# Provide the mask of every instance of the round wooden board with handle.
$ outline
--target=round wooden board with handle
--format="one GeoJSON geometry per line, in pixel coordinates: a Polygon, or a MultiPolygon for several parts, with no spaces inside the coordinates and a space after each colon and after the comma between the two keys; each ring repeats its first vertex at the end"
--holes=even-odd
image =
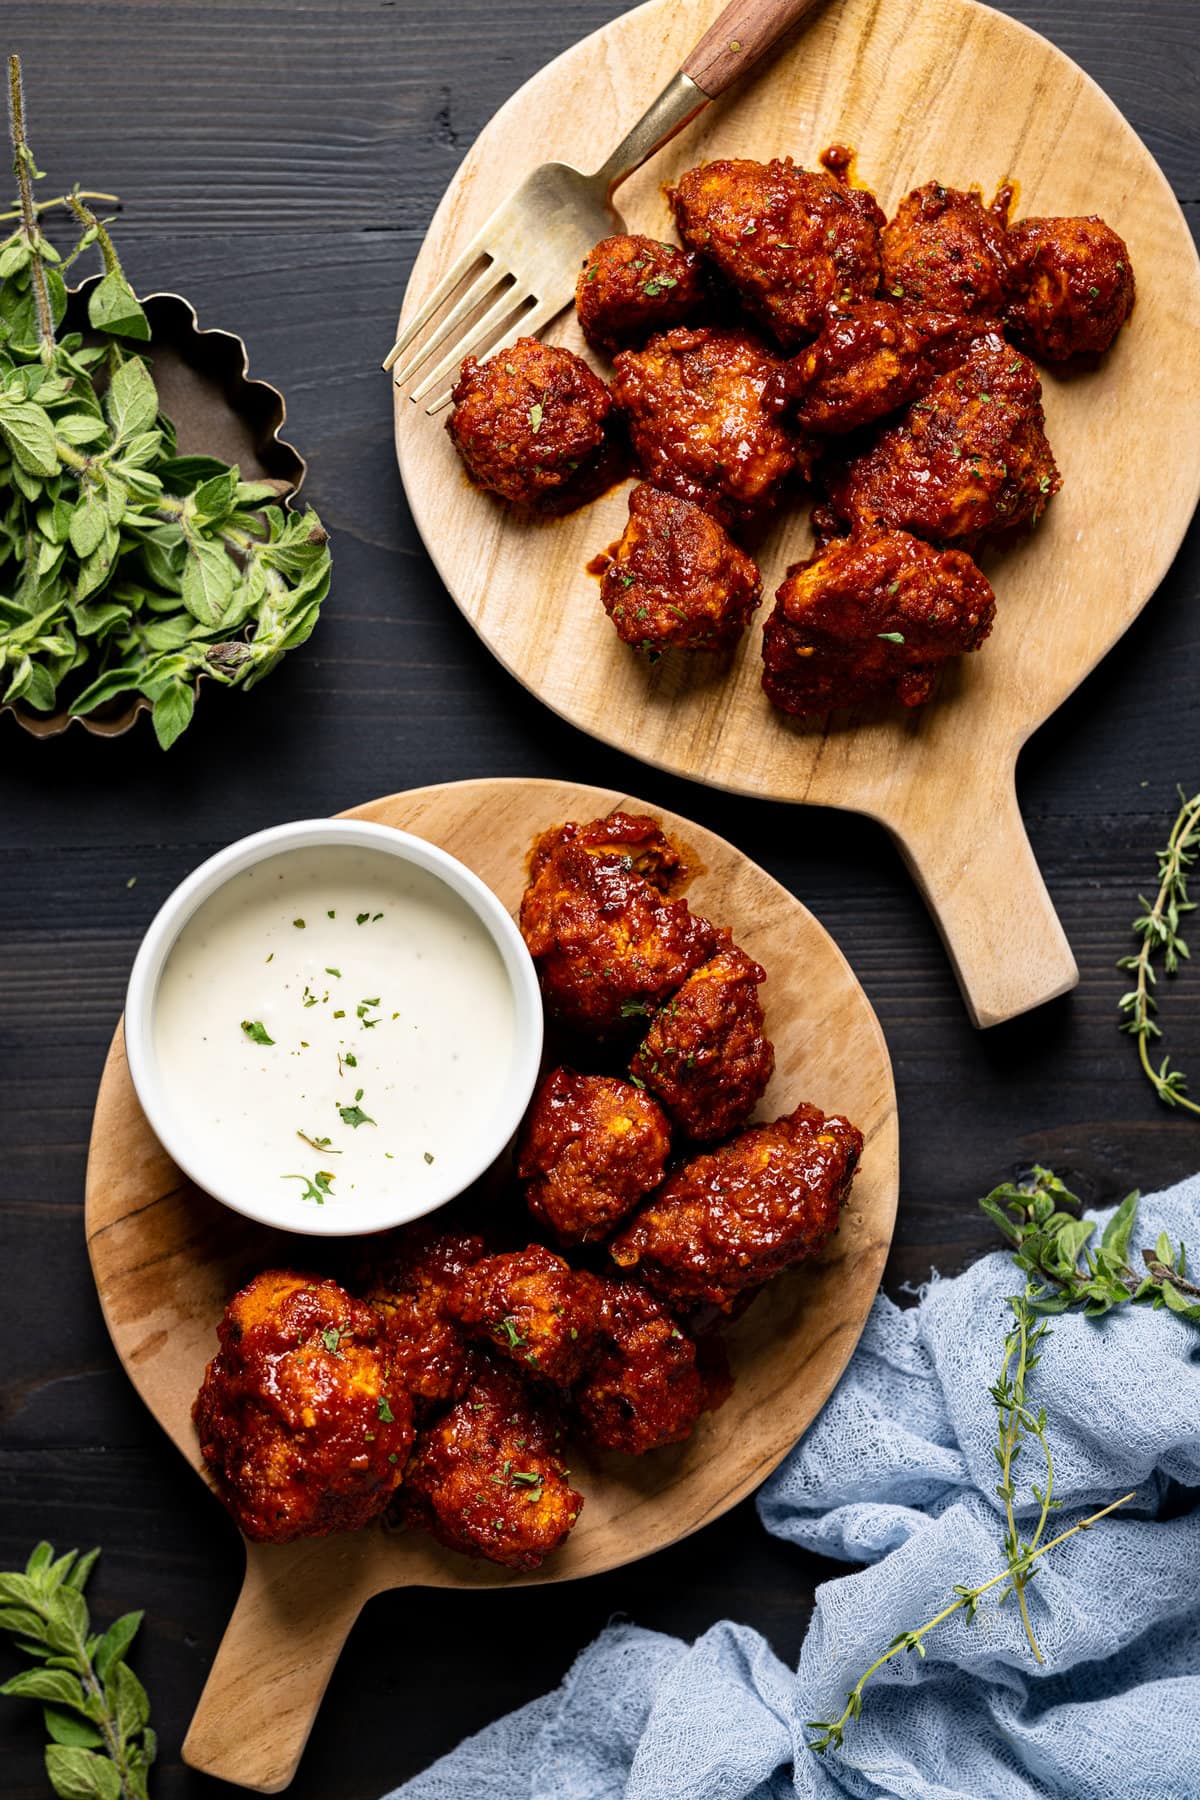
{"type": "MultiPolygon", "coordinates": [[[[759,1115],[773,1117],[804,1099],[849,1116],[864,1132],[866,1151],[838,1232],[824,1257],[770,1284],[727,1335],[735,1383],[731,1398],[685,1444],[638,1459],[571,1452],[586,1507],[567,1545],[530,1577],[447,1552],[425,1536],[383,1528],[280,1547],[248,1546],[245,1584],[183,1749],[186,1762],[205,1773],[267,1793],[288,1785],[336,1659],[362,1604],[374,1593],[404,1585],[506,1587],[517,1581],[562,1581],[612,1568],[660,1549],[717,1517],[759,1484],[820,1411],[855,1345],[878,1287],[893,1228],[898,1188],[897,1122],[891,1068],[882,1032],[864,993],[834,942],[803,905],[734,847],[698,826],[611,790],[545,781],[479,780],[402,792],[347,815],[399,827],[437,843],[469,864],[515,912],[524,885],[526,858],[535,834],[566,819],[597,817],[616,807],[655,813],[701,867],[687,891],[695,908],[732,927],[739,942],[766,966],[764,1002],[778,1061],[759,1115]]],[[[90,1256],[105,1318],[119,1356],[143,1399],[192,1466],[204,1473],[190,1414],[225,1302],[246,1279],[271,1265],[305,1266],[320,1246],[251,1224],[188,1184],[156,1141],[138,1105],[117,1030],[97,1100],[87,1173],[86,1222],[90,1256]]]]}
{"type": "MultiPolygon", "coordinates": [[[[760,622],[730,659],[674,654],[649,669],[615,638],[585,564],[620,535],[627,514],[623,489],[563,520],[525,524],[467,483],[443,424],[396,393],[397,458],[418,528],[453,598],[503,665],[557,713],[612,745],[664,769],[746,794],[853,809],[881,821],[894,835],[938,922],[975,1022],[986,1027],[1073,987],[1078,971],[1032,854],[1014,797],[1019,748],[1115,643],[1160,582],[1182,540],[1200,492],[1200,387],[1190,376],[1200,332],[1200,265],[1182,214],[1153,158],[1102,91],[1062,53],[1023,25],[965,0],[833,0],[616,193],[627,228],[666,237],[673,232],[662,186],[698,160],[791,155],[808,166],[831,140],[857,147],[857,173],[889,211],[909,188],[934,177],[956,186],[1018,183],[1017,215],[1101,213],[1129,242],[1139,290],[1133,319],[1097,371],[1044,377],[1047,428],[1065,483],[1031,539],[985,564],[999,599],[996,627],[984,650],[947,673],[935,702],[920,710],[789,723],[771,710],[760,689],[760,622]]],[[[719,6],[652,0],[573,47],[528,82],[490,122],[460,167],[435,216],[404,299],[411,312],[494,208],[533,165],[552,158],[593,170],[679,64],[719,6]]],[[[767,606],[788,564],[808,554],[811,536],[804,511],[779,520],[761,553],[767,606]]],[[[544,334],[607,368],[585,348],[570,309],[544,334]]]]}

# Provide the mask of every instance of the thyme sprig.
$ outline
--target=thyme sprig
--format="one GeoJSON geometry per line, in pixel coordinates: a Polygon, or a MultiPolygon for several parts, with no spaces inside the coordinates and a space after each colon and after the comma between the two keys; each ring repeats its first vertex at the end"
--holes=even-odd
{"type": "Polygon", "coordinates": [[[953,1584],[955,1599],[920,1627],[898,1633],[847,1694],[846,1705],[837,1719],[808,1721],[809,1747],[819,1752],[841,1748],[848,1723],[861,1715],[864,1688],[873,1676],[897,1655],[914,1650],[923,1658],[928,1633],[961,1610],[972,1623],[982,1596],[1001,1586],[998,1605],[1015,1595],[1028,1642],[1039,1666],[1044,1660],[1030,1619],[1025,1594],[1044,1555],[1135,1498],[1132,1491],[1052,1539],[1044,1538],[1050,1515],[1062,1505],[1054,1495],[1054,1467],[1046,1406],[1032,1407],[1026,1389],[1041,1356],[1039,1346],[1051,1329],[1048,1316],[1078,1306],[1087,1317],[1098,1317],[1117,1305],[1144,1302],[1200,1325],[1200,1288],[1188,1278],[1185,1246],[1176,1249],[1165,1232],[1140,1254],[1144,1272],[1135,1271],[1127,1257],[1136,1222],[1139,1194],[1130,1193],[1110,1218],[1095,1249],[1090,1248],[1098,1223],[1068,1210],[1081,1204],[1054,1172],[1037,1164],[1026,1181],[1001,1184],[978,1203],[1010,1242],[1014,1262],[1026,1275],[1024,1291],[1007,1299],[1012,1319],[997,1380],[989,1391],[997,1413],[998,1431],[993,1453],[1000,1472],[996,1492],[1004,1505],[1004,1569],[976,1587],[953,1584]],[[1036,1441],[1044,1463],[1044,1484],[1030,1483],[1038,1513],[1032,1533],[1025,1539],[1018,1529],[1016,1467],[1024,1446],[1036,1441]]]}
{"type": "Polygon", "coordinates": [[[1053,1497],[1054,1465],[1047,1434],[1047,1410],[1041,1405],[1036,1413],[1027,1405],[1026,1381],[1041,1359],[1036,1345],[1050,1332],[1049,1322],[1031,1305],[1031,1283],[1027,1283],[1023,1294],[1009,1297],[1014,1323],[1007,1336],[999,1378],[990,1391],[998,1416],[998,1441],[993,1450],[1001,1475],[996,1491],[1005,1506],[1004,1549],[1010,1573],[1010,1584],[999,1597],[999,1604],[1015,1593],[1027,1639],[1039,1666],[1044,1660],[1028,1614],[1025,1590],[1034,1572],[1032,1561],[1052,1510],[1058,1509],[1062,1503],[1053,1497]],[[1030,1485],[1040,1510],[1035,1528],[1029,1540],[1022,1540],[1015,1517],[1016,1492],[1015,1471],[1026,1440],[1036,1440],[1045,1464],[1045,1486],[1030,1485]]]}
{"type": "Polygon", "coordinates": [[[848,1693],[845,1709],[836,1721],[807,1721],[807,1728],[821,1733],[818,1738],[809,1740],[809,1748],[820,1752],[841,1747],[847,1723],[861,1714],[863,1689],[874,1674],[900,1653],[915,1650],[924,1659],[924,1638],[939,1625],[965,1608],[968,1622],[972,1621],[981,1598],[993,1588],[1019,1574],[1028,1579],[1039,1559],[1078,1533],[1089,1530],[1098,1522],[1134,1498],[1131,1491],[1053,1538],[1043,1543],[1023,1558],[1018,1569],[1009,1566],[975,1588],[955,1584],[953,1591],[958,1598],[919,1628],[899,1633],[848,1693]]]}
{"type": "Polygon", "coordinates": [[[20,1672],[0,1687],[0,1694],[40,1701],[49,1742],[45,1755],[47,1776],[54,1792],[65,1800],[147,1800],[147,1776],[156,1754],[156,1737],[149,1725],[149,1703],[144,1687],[125,1660],[143,1616],[140,1611],[121,1616],[102,1634],[92,1633],[83,1588],[100,1552],[68,1552],[60,1557],[43,1541],[34,1550],[23,1572],[0,1572],[0,1626],[10,1634],[17,1649],[41,1666],[20,1672]]]}
{"type": "Polygon", "coordinates": [[[1158,1003],[1152,991],[1157,981],[1155,958],[1161,955],[1164,974],[1173,978],[1190,951],[1179,929],[1181,917],[1196,908],[1188,896],[1189,873],[1200,854],[1200,793],[1187,800],[1182,788],[1178,789],[1181,805],[1165,848],[1158,852],[1159,887],[1153,905],[1140,895],[1141,914],[1133,921],[1132,930],[1141,940],[1139,950],[1119,960],[1117,967],[1135,973],[1135,985],[1120,998],[1121,1029],[1137,1039],[1139,1060],[1159,1099],[1167,1106],[1181,1107],[1200,1117],[1200,1103],[1186,1095],[1187,1080],[1182,1070],[1172,1067],[1166,1054],[1156,1068],[1151,1059],[1151,1042],[1161,1038],[1161,1030],[1154,1017],[1158,1003]]]}

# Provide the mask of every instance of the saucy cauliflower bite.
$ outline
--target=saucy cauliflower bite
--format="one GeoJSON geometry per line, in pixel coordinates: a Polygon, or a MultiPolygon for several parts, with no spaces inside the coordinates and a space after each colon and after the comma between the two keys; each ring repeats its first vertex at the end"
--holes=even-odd
{"type": "Polygon", "coordinates": [[[526,337],[482,363],[467,356],[453,391],[454,406],[446,428],[476,484],[516,504],[533,505],[558,495],[603,448],[612,404],[607,388],[582,359],[570,351],[526,337]]]}
{"type": "Polygon", "coordinates": [[[596,349],[607,353],[685,321],[706,300],[706,287],[702,263],[694,253],[642,235],[618,235],[601,240],[586,256],[578,279],[575,298],[577,315],[585,338],[596,349]]]}
{"type": "Polygon", "coordinates": [[[775,504],[784,481],[799,467],[806,475],[811,467],[806,446],[781,416],[787,398],[782,392],[781,360],[750,334],[739,329],[679,328],[654,337],[642,350],[621,352],[615,359],[612,395],[626,417],[639,469],[650,483],[704,509],[726,526],[755,519],[775,504]]]}
{"type": "Polygon", "coordinates": [[[513,1370],[476,1351],[471,1356],[470,1385],[451,1409],[419,1434],[397,1501],[397,1511],[408,1524],[424,1528],[447,1547],[522,1571],[533,1570],[566,1539],[582,1508],[583,1496],[571,1488],[562,1456],[562,1429],[557,1410],[543,1396],[534,1394],[513,1370]]]}
{"type": "Polygon", "coordinates": [[[969,545],[983,538],[1035,523],[1062,481],[1045,435],[1041,384],[1032,363],[993,332],[976,339],[961,364],[938,377],[897,423],[884,429],[870,447],[826,475],[827,495],[836,514],[853,527],[885,530],[902,529],[936,541],[962,540],[969,545]]]}
{"type": "Polygon", "coordinates": [[[629,493],[629,522],[601,581],[601,600],[622,641],[640,650],[656,654],[670,648],[720,650],[732,643],[744,630],[761,597],[761,579],[756,563],[731,540],[719,523],[695,504],[641,483],[629,493]]]}
{"type": "Polygon", "coordinates": [[[880,271],[879,230],[885,219],[869,191],[852,187],[828,173],[797,168],[790,158],[763,163],[745,159],[716,160],[686,172],[668,196],[685,242],[712,262],[738,291],[748,307],[785,348],[801,344],[818,330],[826,306],[833,301],[851,302],[875,293],[880,271]]]}
{"type": "Polygon", "coordinates": [[[998,320],[1004,308],[1004,241],[1011,190],[1001,189],[991,209],[985,209],[979,190],[954,190],[933,180],[909,193],[881,233],[882,271],[881,292],[886,298],[985,320],[998,320]]]}
{"type": "Polygon", "coordinates": [[[893,695],[907,706],[920,705],[931,696],[938,666],[959,654],[979,649],[992,627],[996,602],[989,583],[966,552],[935,548],[903,531],[836,539],[810,560],[792,566],[778,592],[775,609],[764,624],[762,687],[773,704],[788,715],[821,712],[893,695]]]}
{"type": "Polygon", "coordinates": [[[749,1129],[717,1150],[696,1157],[668,1179],[613,1242],[610,1251],[619,1268],[632,1271],[665,1300],[685,1306],[707,1301],[729,1312],[741,1293],[820,1251],[836,1229],[864,1145],[861,1133],[843,1117],[827,1117],[815,1106],[801,1104],[787,1117],[749,1129]]]}
{"type": "Polygon", "coordinates": [[[529,866],[531,878],[538,876],[551,858],[565,845],[574,844],[589,853],[601,857],[618,857],[635,873],[645,879],[662,894],[669,895],[686,872],[685,859],[676,845],[666,836],[657,820],[647,815],[631,815],[619,809],[600,818],[586,822],[569,821],[540,834],[531,851],[529,866]]]}
{"type": "Polygon", "coordinates": [[[589,1443],[635,1456],[688,1438],[708,1400],[694,1341],[681,1329],[665,1306],[638,1282],[606,1280],[602,1313],[602,1348],[588,1372],[572,1393],[580,1434],[589,1443]]]}
{"type": "Polygon", "coordinates": [[[563,1025],[593,1035],[621,1032],[645,1003],[664,999],[715,951],[721,935],[707,920],[691,913],[684,899],[667,900],[655,882],[670,882],[663,872],[671,855],[677,869],[679,862],[655,822],[613,815],[628,825],[599,820],[590,826],[568,826],[541,839],[531,861],[531,879],[520,904],[520,929],[537,966],[546,1011],[563,1025]],[[585,840],[600,828],[631,831],[632,842],[585,840]],[[637,833],[647,825],[651,834],[638,840],[637,833]]]}
{"type": "Polygon", "coordinates": [[[517,1363],[526,1372],[564,1389],[577,1379],[594,1349],[600,1324],[600,1284],[592,1274],[572,1269],[562,1258],[540,1244],[531,1244],[525,1249],[485,1258],[463,1273],[450,1296],[450,1308],[469,1335],[486,1339],[495,1351],[517,1363]]]}
{"type": "Polygon", "coordinates": [[[231,1513],[247,1538],[275,1544],[359,1528],[382,1512],[401,1480],[412,1435],[412,1402],[391,1367],[382,1322],[369,1305],[354,1299],[334,1281],[289,1271],[266,1271],[233,1296],[217,1328],[221,1350],[209,1364],[193,1412],[203,1456],[231,1513]]]}
{"type": "Polygon", "coordinates": [[[438,1401],[455,1398],[466,1381],[467,1349],[462,1333],[448,1311],[448,1296],[457,1279],[485,1254],[483,1238],[459,1233],[437,1233],[424,1224],[402,1230],[383,1251],[372,1251],[363,1290],[365,1299],[383,1316],[393,1365],[405,1388],[419,1400],[438,1401]]]}
{"type": "Polygon", "coordinates": [[[865,427],[907,404],[939,373],[959,361],[979,329],[976,323],[959,315],[922,308],[904,308],[891,301],[869,300],[848,307],[830,306],[819,337],[785,366],[783,386],[793,406],[793,416],[805,431],[821,436],[845,433],[865,427]]]}
{"type": "Polygon", "coordinates": [[[1005,245],[1008,296],[1007,329],[1024,350],[1046,362],[1063,362],[1080,355],[1099,355],[1108,349],[1132,311],[1135,297],[1134,276],[1126,243],[1101,218],[1093,217],[1027,218],[1009,230],[1005,245]]]}
{"type": "Polygon", "coordinates": [[[646,1092],[611,1076],[582,1074],[560,1066],[541,1083],[523,1125],[517,1153],[517,1174],[525,1183],[526,1200],[533,1217],[550,1227],[563,1244],[591,1243],[607,1236],[617,1223],[662,1181],[670,1148],[669,1127],[661,1108],[646,1092]]]}
{"type": "Polygon", "coordinates": [[[731,945],[694,972],[654,1018],[630,1065],[631,1072],[661,1103],[672,1122],[696,1142],[716,1141],[742,1126],[765,1090],[774,1068],[774,1047],[763,1035],[764,1015],[757,988],[766,979],[763,968],[736,945],[731,945]]]}

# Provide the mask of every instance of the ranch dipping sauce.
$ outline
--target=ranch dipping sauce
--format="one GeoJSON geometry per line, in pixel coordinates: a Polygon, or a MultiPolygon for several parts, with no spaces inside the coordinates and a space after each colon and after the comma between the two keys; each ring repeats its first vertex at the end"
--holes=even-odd
{"type": "Polygon", "coordinates": [[[154,1004],[152,1033],[166,1100],[182,1134],[202,1146],[206,1167],[241,1188],[255,1184],[300,1220],[315,1206],[334,1208],[342,1195],[361,1206],[410,1194],[418,1213],[421,1193],[444,1193],[457,1165],[470,1180],[479,1136],[488,1132],[503,1095],[515,1041],[515,999],[500,952],[473,908],[438,877],[374,849],[332,844],[282,852],[233,876],[187,921],[166,958],[154,1004]]]}

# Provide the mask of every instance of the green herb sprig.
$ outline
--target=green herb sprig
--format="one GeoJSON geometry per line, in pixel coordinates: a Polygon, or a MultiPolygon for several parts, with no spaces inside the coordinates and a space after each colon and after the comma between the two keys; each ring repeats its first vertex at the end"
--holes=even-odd
{"type": "Polygon", "coordinates": [[[1105,1226],[1098,1245],[1091,1247],[1098,1224],[1067,1209],[1079,1207],[1079,1200],[1052,1171],[1035,1164],[1029,1182],[1002,1184],[978,1203],[1011,1243],[1016,1264],[1032,1278],[1027,1289],[1027,1305],[1038,1313],[1058,1313],[1079,1305],[1088,1317],[1098,1317],[1116,1306],[1132,1303],[1164,1308],[1200,1325],[1200,1287],[1189,1278],[1185,1244],[1176,1248],[1164,1231],[1153,1248],[1142,1248],[1139,1270],[1129,1261],[1129,1246],[1136,1224],[1139,1193],[1128,1194],[1105,1226]]]}
{"type": "Polygon", "coordinates": [[[1161,1038],[1161,1030],[1154,1017],[1158,1004],[1152,991],[1157,981],[1155,959],[1161,955],[1163,971],[1173,978],[1190,952],[1179,928],[1182,916],[1196,908],[1188,896],[1188,876],[1200,853],[1200,793],[1187,800],[1181,787],[1179,794],[1181,805],[1165,847],[1158,852],[1159,889],[1152,904],[1139,895],[1142,911],[1133,922],[1132,931],[1142,940],[1138,951],[1120,959],[1117,966],[1135,974],[1135,985],[1120,998],[1121,1029],[1136,1038],[1141,1067],[1161,1101],[1167,1106],[1181,1107],[1200,1117],[1200,1103],[1186,1095],[1187,1082],[1183,1071],[1171,1067],[1170,1058],[1165,1054],[1156,1069],[1151,1059],[1151,1042],[1161,1038]]]}
{"type": "Polygon", "coordinates": [[[66,703],[71,715],[84,715],[135,693],[151,702],[158,741],[167,749],[189,724],[199,679],[251,688],[311,634],[329,585],[331,563],[326,534],[314,512],[285,513],[275,482],[242,482],[238,469],[214,458],[178,455],[173,425],[162,413],[149,361],[135,346],[150,341],[150,324],[121,266],[105,224],[89,209],[82,189],[65,197],[83,231],[70,255],[63,258],[43,233],[32,184],[42,177],[27,143],[20,61],[9,58],[9,90],[19,223],[0,245],[0,701],[47,714],[66,703]],[[62,272],[91,247],[100,251],[104,273],[87,300],[94,341],[85,344],[81,332],[60,333],[69,300],[62,272]]]}
{"type": "Polygon", "coordinates": [[[808,1721],[809,1747],[819,1752],[840,1748],[849,1722],[861,1714],[865,1686],[879,1670],[903,1651],[925,1656],[924,1640],[932,1630],[961,1610],[973,1622],[981,1597],[1000,1586],[999,1605],[1015,1594],[1031,1651],[1039,1665],[1044,1660],[1030,1621],[1025,1593],[1045,1554],[1135,1498],[1131,1491],[1052,1539],[1043,1538],[1051,1513],[1062,1504],[1053,1494],[1054,1470],[1046,1408],[1030,1406],[1026,1386],[1040,1359],[1040,1342],[1051,1331],[1048,1316],[1079,1306],[1087,1317],[1098,1317],[1118,1305],[1147,1302],[1200,1325],[1200,1288],[1188,1279],[1185,1246],[1176,1249],[1165,1232],[1141,1256],[1144,1272],[1135,1271],[1128,1261],[1129,1244],[1136,1226],[1138,1193],[1130,1193],[1110,1218],[1095,1249],[1090,1248],[1098,1224],[1071,1211],[1081,1204],[1052,1170],[1035,1164],[1028,1181],[1002,1184],[978,1203],[1009,1240],[1015,1264],[1027,1275],[1023,1292],[1008,1298],[1013,1323],[1007,1334],[999,1376],[989,1391],[997,1412],[998,1433],[993,1452],[1000,1472],[996,1491],[1005,1508],[1004,1569],[976,1587],[953,1584],[955,1599],[922,1626],[899,1633],[847,1693],[846,1704],[838,1719],[808,1721]],[[1039,1511],[1030,1537],[1022,1538],[1016,1521],[1016,1467],[1024,1445],[1037,1442],[1045,1468],[1044,1485],[1030,1484],[1039,1511]]]}
{"type": "Polygon", "coordinates": [[[147,1800],[147,1776],[156,1754],[156,1737],[149,1724],[149,1703],[144,1687],[125,1660],[143,1616],[139,1611],[120,1616],[101,1636],[92,1632],[83,1589],[100,1551],[80,1555],[73,1550],[60,1557],[44,1541],[33,1550],[24,1572],[0,1572],[0,1624],[11,1636],[16,1647],[40,1666],[17,1674],[0,1688],[0,1694],[41,1701],[47,1734],[46,1769],[50,1785],[61,1800],[147,1800]]]}
{"type": "Polygon", "coordinates": [[[861,1714],[863,1690],[873,1675],[901,1652],[915,1650],[922,1659],[926,1654],[923,1640],[935,1627],[965,1608],[968,1623],[973,1620],[981,1597],[1019,1572],[1027,1579],[1040,1558],[1078,1533],[1086,1531],[1135,1497],[1132,1491],[1057,1536],[1043,1543],[1023,1559],[1017,1571],[1010,1565],[975,1588],[955,1584],[953,1591],[957,1597],[953,1602],[919,1628],[899,1633],[848,1693],[846,1707],[835,1721],[806,1721],[807,1728],[819,1732],[818,1738],[808,1740],[808,1747],[820,1753],[842,1747],[846,1725],[861,1714]]]}

